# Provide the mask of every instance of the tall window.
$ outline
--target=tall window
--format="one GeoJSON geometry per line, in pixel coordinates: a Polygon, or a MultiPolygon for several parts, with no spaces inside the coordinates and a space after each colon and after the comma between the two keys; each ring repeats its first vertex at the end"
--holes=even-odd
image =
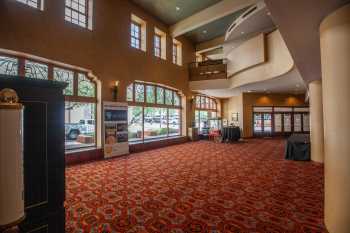
{"type": "Polygon", "coordinates": [[[174,64],[177,64],[178,58],[177,52],[178,48],[178,45],[174,43],[173,44],[173,52],[172,56],[173,54],[173,59],[172,59],[174,64]]]}
{"type": "Polygon", "coordinates": [[[173,47],[172,51],[173,59],[173,63],[178,65],[181,66],[182,64],[182,46],[181,42],[177,41],[179,40],[173,39],[173,47]]]}
{"type": "Polygon", "coordinates": [[[217,128],[217,121],[211,121],[211,119],[213,119],[217,118],[217,104],[215,99],[205,96],[201,95],[197,95],[195,98],[195,126],[200,129],[198,130],[201,132],[206,128],[217,128]]]}
{"type": "Polygon", "coordinates": [[[131,22],[131,47],[139,49],[141,48],[141,25],[135,22],[131,22]]]}
{"type": "Polygon", "coordinates": [[[53,64],[31,60],[19,57],[15,57],[4,55],[0,55],[0,74],[12,76],[15,78],[20,74],[24,74],[25,78],[52,80],[57,81],[64,82],[68,84],[66,88],[63,91],[65,98],[65,144],[67,150],[93,146],[96,146],[96,105],[97,101],[96,94],[96,83],[88,77],[87,73],[57,66],[53,64]],[[20,64],[25,64],[22,66],[18,65],[20,64]]]}
{"type": "Polygon", "coordinates": [[[166,37],[167,37],[165,32],[156,27],[154,29],[154,54],[155,56],[163,59],[166,60],[166,49],[167,51],[166,44],[166,37]]]}
{"type": "Polygon", "coordinates": [[[157,57],[161,57],[161,36],[160,36],[156,34],[154,36],[154,55],[157,57]]]}
{"type": "Polygon", "coordinates": [[[127,87],[127,100],[129,104],[128,120],[129,134],[129,141],[157,140],[157,139],[181,135],[181,99],[179,93],[175,90],[164,87],[159,85],[139,82],[134,82],[127,87]]]}
{"type": "Polygon", "coordinates": [[[43,8],[43,0],[15,0],[17,1],[25,4],[34,8],[37,8],[42,10],[43,8]]]}
{"type": "Polygon", "coordinates": [[[65,20],[72,23],[80,26],[84,28],[88,28],[89,14],[89,0],[66,0],[65,13],[65,20]]]}

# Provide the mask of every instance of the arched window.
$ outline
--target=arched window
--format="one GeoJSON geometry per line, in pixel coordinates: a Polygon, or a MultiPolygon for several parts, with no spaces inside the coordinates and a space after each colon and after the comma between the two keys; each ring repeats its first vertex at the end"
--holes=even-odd
{"type": "Polygon", "coordinates": [[[9,75],[14,77],[23,76],[26,78],[41,79],[65,82],[69,85],[64,89],[65,101],[65,143],[66,149],[76,149],[86,147],[96,146],[96,106],[97,102],[96,87],[96,83],[88,77],[88,73],[81,71],[41,61],[35,59],[31,59],[4,54],[0,54],[0,74],[9,75]]]}
{"type": "Polygon", "coordinates": [[[128,115],[129,141],[135,141],[154,140],[167,137],[178,136],[181,134],[181,128],[182,124],[181,119],[181,95],[177,90],[157,84],[138,82],[131,83],[127,88],[127,99],[129,106],[128,115]]]}
{"type": "Polygon", "coordinates": [[[217,101],[213,98],[203,95],[196,95],[194,100],[195,102],[195,124],[196,128],[199,128],[199,132],[202,132],[204,128],[205,129],[210,128],[217,128],[217,121],[210,121],[211,119],[215,119],[218,117],[217,112],[217,101]]]}

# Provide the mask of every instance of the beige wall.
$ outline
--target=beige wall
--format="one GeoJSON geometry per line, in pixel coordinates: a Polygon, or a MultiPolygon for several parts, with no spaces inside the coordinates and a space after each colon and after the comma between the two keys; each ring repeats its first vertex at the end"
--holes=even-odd
{"type": "Polygon", "coordinates": [[[50,0],[45,0],[45,10],[41,11],[12,0],[3,0],[0,4],[0,30],[0,48],[22,52],[90,70],[102,82],[102,100],[112,100],[113,96],[111,89],[116,80],[120,80],[120,89],[118,96],[120,101],[125,101],[125,87],[134,80],[142,80],[165,84],[178,89],[188,96],[188,75],[187,64],[195,60],[194,46],[186,39],[182,37],[176,39],[182,43],[183,49],[183,66],[172,65],[172,40],[169,36],[168,28],[156,19],[145,12],[130,1],[123,0],[105,1],[94,1],[93,30],[91,31],[72,24],[64,20],[64,1],[50,0]],[[131,12],[147,22],[147,52],[130,48],[130,26],[131,12]],[[155,26],[167,34],[167,60],[160,59],[153,56],[153,35],[155,26]]]}
{"type": "Polygon", "coordinates": [[[350,233],[350,120],[350,62],[350,3],[326,17],[322,23],[320,29],[322,72],[322,87],[324,119],[324,139],[325,169],[325,223],[327,228],[330,233],[350,233]]]}
{"type": "Polygon", "coordinates": [[[223,119],[227,119],[228,120],[228,124],[233,124],[237,125],[241,128],[243,128],[243,94],[240,94],[240,95],[232,97],[227,99],[223,99],[222,103],[223,109],[223,119]],[[234,113],[238,113],[239,119],[238,123],[232,121],[232,114],[234,113]]]}
{"type": "Polygon", "coordinates": [[[323,163],[324,159],[324,138],[323,115],[322,91],[322,84],[321,80],[310,82],[309,87],[310,113],[310,130],[311,152],[311,160],[323,163]]]}
{"type": "Polygon", "coordinates": [[[253,126],[252,128],[253,122],[253,106],[305,106],[309,105],[305,102],[305,95],[301,94],[302,95],[284,94],[274,94],[252,93],[243,93],[243,137],[253,137],[253,126]]]}
{"type": "MultiPolygon", "coordinates": [[[[227,68],[229,75],[233,75],[239,72],[265,62],[266,61],[265,42],[265,37],[264,33],[254,37],[246,41],[230,51],[226,56],[228,60],[227,68]]],[[[225,46],[231,46],[230,45],[225,46]]]]}

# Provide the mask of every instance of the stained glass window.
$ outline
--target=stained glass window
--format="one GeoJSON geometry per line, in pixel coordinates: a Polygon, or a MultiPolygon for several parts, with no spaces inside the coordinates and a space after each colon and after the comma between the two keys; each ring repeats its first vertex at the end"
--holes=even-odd
{"type": "Polygon", "coordinates": [[[196,96],[196,108],[200,108],[201,106],[201,97],[200,96],[196,96]]]}
{"type": "Polygon", "coordinates": [[[142,84],[135,84],[135,101],[138,102],[144,102],[144,85],[142,84]]]}
{"type": "Polygon", "coordinates": [[[16,0],[19,2],[23,3],[27,5],[35,8],[39,8],[39,3],[40,3],[39,1],[41,0],[16,0]]]}
{"type": "Polygon", "coordinates": [[[155,87],[153,86],[147,85],[146,88],[146,102],[149,103],[155,103],[155,87]]]}
{"type": "Polygon", "coordinates": [[[174,105],[176,106],[180,106],[180,98],[178,94],[174,92],[174,105]]]}
{"type": "Polygon", "coordinates": [[[48,66],[44,64],[39,63],[26,60],[25,63],[25,77],[39,79],[48,79],[48,66]]]}
{"type": "Polygon", "coordinates": [[[130,84],[127,88],[127,101],[133,101],[133,84],[130,84]]]}
{"type": "Polygon", "coordinates": [[[0,56],[0,74],[11,75],[18,75],[18,59],[10,57],[0,56]]]}
{"type": "Polygon", "coordinates": [[[53,74],[54,80],[68,83],[68,86],[65,88],[64,93],[66,95],[73,95],[74,72],[69,70],[54,67],[53,74]]]}
{"type": "Polygon", "coordinates": [[[87,27],[88,15],[88,9],[87,0],[66,0],[65,15],[65,20],[85,28],[87,27]]]}
{"type": "Polygon", "coordinates": [[[78,76],[78,96],[87,97],[95,97],[95,83],[88,79],[85,74],[79,73],[78,76]]]}
{"type": "Polygon", "coordinates": [[[164,89],[160,87],[158,87],[156,88],[157,94],[157,104],[164,104],[164,89]]]}
{"type": "Polygon", "coordinates": [[[173,103],[173,91],[169,90],[165,90],[165,104],[170,105],[174,104],[173,103]]]}
{"type": "MultiPolygon", "coordinates": [[[[128,102],[129,106],[128,123],[129,141],[144,141],[150,139],[154,140],[165,137],[181,135],[181,99],[180,94],[173,90],[156,84],[137,82],[133,83],[135,89],[134,90],[135,99],[128,102]]],[[[127,87],[127,91],[130,89],[131,85],[127,87]]]]}

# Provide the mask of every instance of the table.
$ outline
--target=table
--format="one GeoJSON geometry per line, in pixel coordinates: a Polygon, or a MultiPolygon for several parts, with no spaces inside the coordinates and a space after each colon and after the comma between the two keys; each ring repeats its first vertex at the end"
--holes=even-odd
{"type": "Polygon", "coordinates": [[[310,159],[310,138],[309,134],[293,134],[287,139],[285,153],[285,158],[288,160],[305,161],[309,161],[310,159]]]}
{"type": "Polygon", "coordinates": [[[237,141],[239,140],[241,136],[240,129],[239,127],[223,127],[222,130],[222,142],[228,141],[232,142],[233,141],[237,141]]]}

